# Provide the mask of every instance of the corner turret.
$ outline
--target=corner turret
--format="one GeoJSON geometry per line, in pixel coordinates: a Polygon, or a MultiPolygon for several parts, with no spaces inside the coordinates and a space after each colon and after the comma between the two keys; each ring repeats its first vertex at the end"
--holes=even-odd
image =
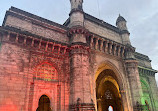
{"type": "Polygon", "coordinates": [[[128,30],[126,24],[127,21],[119,14],[119,16],[116,21],[116,25],[121,31],[124,30],[128,30]]]}
{"type": "Polygon", "coordinates": [[[116,25],[119,30],[120,30],[120,34],[122,38],[122,41],[124,45],[131,45],[131,43],[129,38],[130,32],[129,34],[128,29],[126,23],[127,22],[119,13],[119,16],[116,21],[116,25]]]}
{"type": "Polygon", "coordinates": [[[71,4],[71,11],[74,10],[78,10],[83,11],[82,4],[83,4],[83,0],[70,0],[71,4]]]}
{"type": "Polygon", "coordinates": [[[83,4],[83,0],[70,0],[71,6],[70,19],[70,23],[69,27],[74,27],[78,26],[83,27],[84,17],[82,5],[83,4]]]}

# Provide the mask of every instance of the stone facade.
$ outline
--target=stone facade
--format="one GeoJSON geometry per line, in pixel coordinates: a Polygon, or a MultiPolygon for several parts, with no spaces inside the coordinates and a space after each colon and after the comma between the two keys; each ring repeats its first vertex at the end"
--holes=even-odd
{"type": "Polygon", "coordinates": [[[88,111],[99,111],[108,110],[109,107],[113,107],[114,111],[138,111],[143,110],[154,111],[158,111],[158,90],[156,86],[156,82],[154,77],[157,72],[156,70],[152,69],[150,59],[145,55],[135,52],[135,48],[131,45],[129,37],[130,33],[128,31],[126,24],[126,20],[121,16],[119,16],[116,22],[116,27],[85,13],[82,8],[83,0],[70,0],[71,8],[70,16],[65,23],[61,25],[13,7],[10,8],[6,13],[3,24],[0,28],[0,106],[0,111],[88,111]]]}

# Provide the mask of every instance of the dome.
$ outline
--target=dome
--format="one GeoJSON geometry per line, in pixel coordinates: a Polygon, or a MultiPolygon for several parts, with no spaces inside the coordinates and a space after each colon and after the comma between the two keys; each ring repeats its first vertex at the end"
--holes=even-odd
{"type": "Polygon", "coordinates": [[[126,21],[119,13],[119,16],[116,21],[116,26],[119,22],[123,21],[126,22],[126,21]]]}

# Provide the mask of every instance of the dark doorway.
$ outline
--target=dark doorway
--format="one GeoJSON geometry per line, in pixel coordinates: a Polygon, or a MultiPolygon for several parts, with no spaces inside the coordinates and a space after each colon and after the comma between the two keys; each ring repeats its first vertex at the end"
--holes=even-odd
{"type": "Polygon", "coordinates": [[[52,111],[50,107],[50,100],[48,96],[44,95],[42,95],[39,100],[38,107],[36,111],[52,111]]]}

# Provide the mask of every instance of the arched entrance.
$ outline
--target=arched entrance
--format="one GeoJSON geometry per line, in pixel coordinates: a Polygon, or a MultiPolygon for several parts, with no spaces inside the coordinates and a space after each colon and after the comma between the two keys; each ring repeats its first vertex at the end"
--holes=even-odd
{"type": "Polygon", "coordinates": [[[50,107],[50,100],[48,96],[44,95],[42,95],[39,100],[38,107],[36,111],[52,111],[50,107]]]}
{"type": "Polygon", "coordinates": [[[113,111],[113,107],[111,106],[109,106],[108,111],[113,111]]]}
{"type": "Polygon", "coordinates": [[[141,100],[142,105],[144,106],[144,110],[148,111],[152,110],[152,106],[151,102],[152,104],[150,92],[150,88],[145,80],[141,79],[141,83],[143,94],[141,100]]]}
{"type": "Polygon", "coordinates": [[[99,75],[96,80],[96,91],[97,101],[97,105],[98,111],[110,111],[112,110],[117,111],[123,111],[123,106],[121,96],[119,89],[120,89],[118,84],[117,79],[114,72],[110,69],[105,69],[107,70],[103,70],[99,75]],[[110,110],[108,109],[112,109],[110,110]]]}

